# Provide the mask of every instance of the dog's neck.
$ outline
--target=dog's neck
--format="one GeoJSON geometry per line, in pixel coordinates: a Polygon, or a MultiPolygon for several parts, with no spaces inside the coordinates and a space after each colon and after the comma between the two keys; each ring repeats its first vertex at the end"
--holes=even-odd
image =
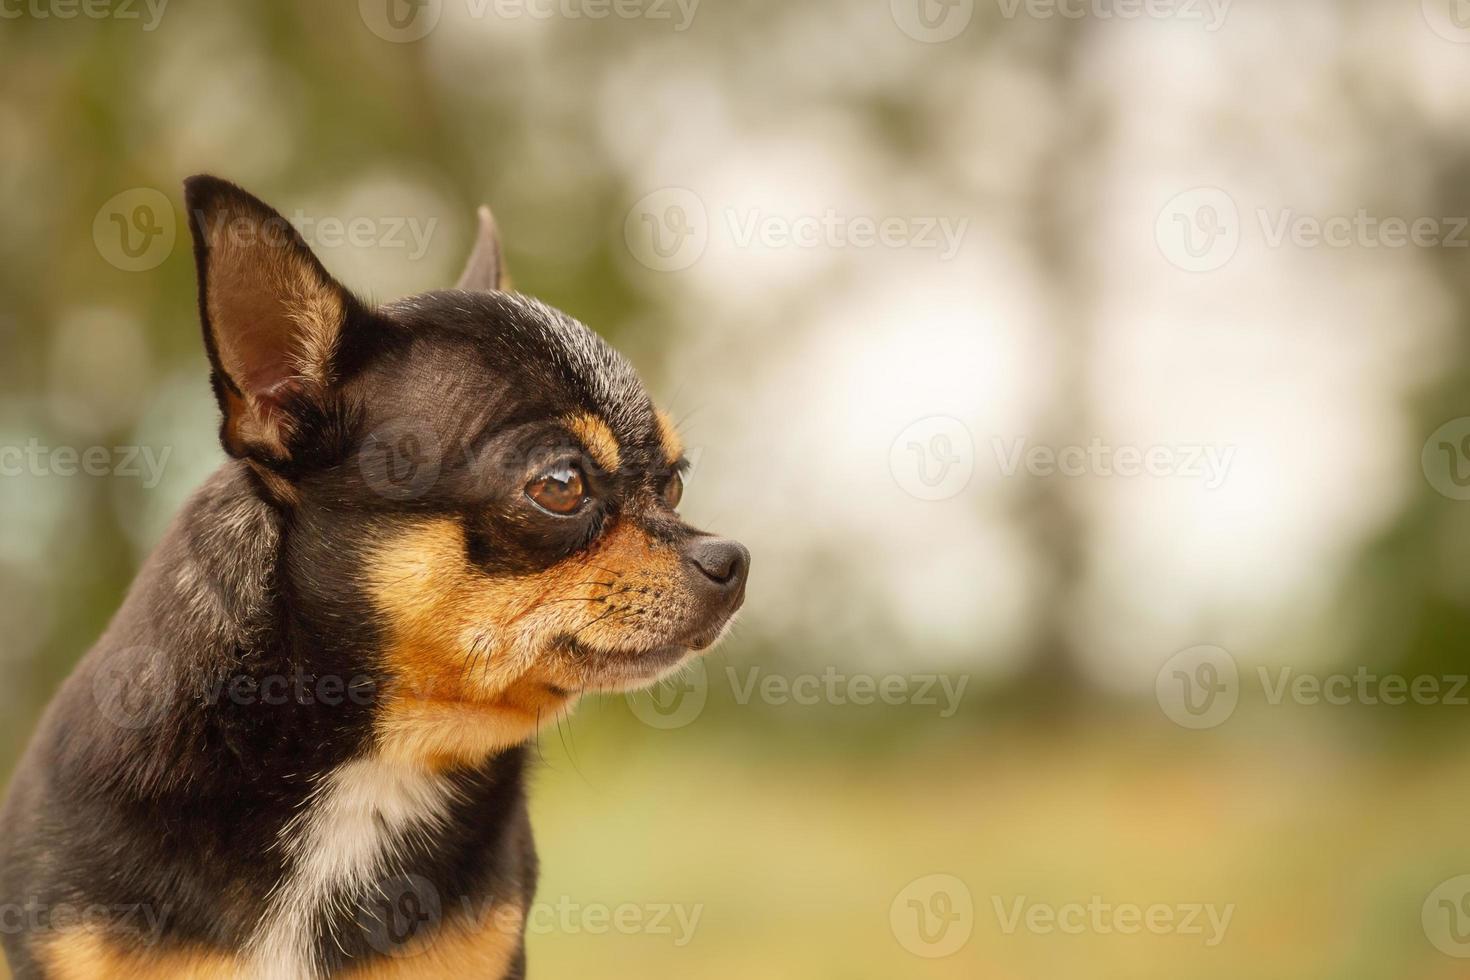
{"type": "Polygon", "coordinates": [[[523,748],[512,747],[487,755],[480,765],[444,769],[384,753],[375,738],[373,697],[354,697],[350,687],[371,666],[319,634],[285,600],[297,594],[283,580],[290,519],[265,500],[245,466],[228,462],[192,498],[144,568],[122,609],[94,652],[96,673],[108,667],[143,687],[130,700],[156,706],[140,724],[99,732],[86,743],[113,745],[104,761],[84,755],[73,760],[77,782],[93,779],[129,805],[184,810],[202,821],[188,842],[172,841],[167,859],[192,868],[209,867],[248,884],[238,921],[210,926],[233,934],[257,964],[284,964],[285,975],[313,977],[335,956],[372,957],[371,931],[360,927],[364,907],[389,881],[429,882],[449,922],[525,906],[534,884],[535,862],[522,786],[523,748]],[[284,680],[274,703],[262,678],[284,680]],[[215,855],[224,848],[241,866],[225,867],[215,855]],[[341,673],[342,683],[323,688],[321,678],[341,673]],[[329,689],[338,703],[319,701],[329,689]]]}

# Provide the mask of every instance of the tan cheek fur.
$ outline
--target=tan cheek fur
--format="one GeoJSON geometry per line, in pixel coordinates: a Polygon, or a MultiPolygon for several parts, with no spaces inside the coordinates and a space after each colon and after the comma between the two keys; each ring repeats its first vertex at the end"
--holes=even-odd
{"type": "Polygon", "coordinates": [[[607,651],[635,647],[678,610],[679,557],[671,547],[651,543],[644,533],[627,524],[612,528],[592,550],[535,575],[492,577],[473,567],[467,558],[464,528],[456,520],[442,519],[415,524],[381,544],[368,564],[373,601],[391,625],[384,661],[390,675],[378,727],[380,751],[403,760],[420,760],[436,767],[479,761],[490,753],[525,740],[570,707],[575,699],[564,691],[581,687],[584,680],[555,648],[558,640],[574,634],[579,642],[607,651]]]}

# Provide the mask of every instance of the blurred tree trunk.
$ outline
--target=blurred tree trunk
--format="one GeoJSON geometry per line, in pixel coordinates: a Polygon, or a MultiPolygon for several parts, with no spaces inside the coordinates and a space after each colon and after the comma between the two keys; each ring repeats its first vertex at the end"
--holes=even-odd
{"type": "MultiPolygon", "coordinates": [[[[1044,55],[1058,105],[1057,136],[1030,186],[1031,237],[1028,243],[1048,290],[1052,351],[1051,378],[1056,396],[1029,443],[1057,447],[1086,443],[1091,436],[1087,370],[1090,361],[1092,301],[1087,252],[1094,238],[1089,225],[1093,205],[1088,193],[1095,184],[1084,171],[1087,161],[1096,160],[1105,119],[1095,85],[1083,76],[1080,63],[1087,51],[1087,30],[1082,21],[1061,19],[1050,30],[1044,55]]],[[[1075,623],[1085,582],[1085,546],[1089,531],[1078,482],[1058,475],[1032,481],[1017,517],[1033,545],[1042,581],[1038,615],[1020,682],[1032,704],[1053,717],[1072,714],[1085,692],[1086,681],[1075,623]]]]}

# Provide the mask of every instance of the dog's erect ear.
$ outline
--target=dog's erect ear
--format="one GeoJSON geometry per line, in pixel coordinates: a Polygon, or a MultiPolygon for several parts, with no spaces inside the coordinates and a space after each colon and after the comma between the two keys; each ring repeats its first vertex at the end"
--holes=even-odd
{"type": "Polygon", "coordinates": [[[334,367],[345,326],[357,301],[328,274],[290,223],[265,204],[229,182],[201,174],[185,181],[185,193],[198,270],[200,315],[212,368],[212,383],[223,413],[222,441],[228,453],[272,466],[291,462],[290,441],[308,412],[319,410],[334,380],[334,367]]]}
{"type": "Polygon", "coordinates": [[[505,263],[497,226],[489,207],[481,206],[478,210],[479,226],[473,251],[455,288],[473,291],[509,291],[510,282],[505,263]]]}

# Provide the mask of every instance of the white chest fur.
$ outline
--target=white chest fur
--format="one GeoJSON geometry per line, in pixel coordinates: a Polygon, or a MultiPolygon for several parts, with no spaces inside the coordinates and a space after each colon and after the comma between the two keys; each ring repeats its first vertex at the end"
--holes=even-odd
{"type": "Polygon", "coordinates": [[[328,776],[308,799],[302,811],[284,827],[278,845],[286,856],[287,869],[248,945],[249,975],[270,980],[309,980],[317,975],[313,955],[314,939],[327,914],[354,905],[397,870],[395,857],[405,841],[435,829],[444,819],[455,792],[450,784],[424,767],[369,758],[347,763],[328,776]]]}

